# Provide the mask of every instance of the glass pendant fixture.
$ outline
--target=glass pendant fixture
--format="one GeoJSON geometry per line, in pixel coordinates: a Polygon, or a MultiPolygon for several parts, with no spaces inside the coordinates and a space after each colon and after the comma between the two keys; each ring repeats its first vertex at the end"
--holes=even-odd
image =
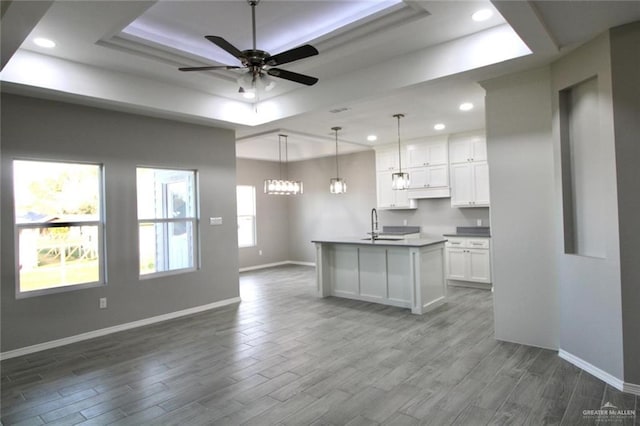
{"type": "Polygon", "coordinates": [[[392,174],[392,189],[397,190],[405,190],[409,188],[410,181],[409,178],[409,173],[402,173],[401,156],[401,150],[400,127],[400,119],[404,117],[404,114],[396,114],[392,116],[397,118],[398,136],[398,155],[399,153],[398,163],[399,167],[398,172],[392,174]]]}
{"type": "Polygon", "coordinates": [[[340,178],[339,175],[338,152],[338,131],[342,129],[341,127],[332,127],[332,129],[335,133],[335,149],[336,173],[336,177],[330,179],[330,193],[337,194],[346,193],[347,188],[345,180],[340,178]]]}
{"type": "Polygon", "coordinates": [[[282,161],[282,139],[284,139],[285,153],[285,167],[288,162],[288,148],[287,135],[279,134],[278,137],[279,161],[280,171],[280,179],[268,179],[264,181],[264,193],[271,195],[297,195],[303,193],[303,183],[300,181],[293,181],[283,178],[282,169],[283,164],[282,161]]]}

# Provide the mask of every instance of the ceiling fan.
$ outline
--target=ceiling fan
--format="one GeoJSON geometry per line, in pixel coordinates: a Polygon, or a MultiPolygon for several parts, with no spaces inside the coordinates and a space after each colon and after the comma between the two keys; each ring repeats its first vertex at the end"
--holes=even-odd
{"type": "Polygon", "coordinates": [[[224,65],[220,66],[186,67],[178,68],[181,71],[233,70],[247,68],[247,73],[238,81],[241,82],[240,92],[244,93],[243,81],[251,87],[255,88],[257,82],[261,82],[265,85],[265,73],[272,76],[311,86],[318,82],[318,78],[273,67],[313,56],[318,54],[318,50],[312,46],[308,44],[291,49],[272,56],[268,52],[256,49],[256,36],[255,7],[261,0],[246,0],[252,9],[253,48],[241,51],[220,36],[207,35],[205,38],[239,60],[243,66],[224,65]]]}

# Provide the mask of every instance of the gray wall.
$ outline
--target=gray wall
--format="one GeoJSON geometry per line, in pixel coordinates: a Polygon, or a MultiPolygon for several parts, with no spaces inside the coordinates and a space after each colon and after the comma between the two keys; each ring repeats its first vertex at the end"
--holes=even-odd
{"type": "Polygon", "coordinates": [[[156,119],[62,103],[2,94],[2,135],[1,224],[2,240],[1,313],[2,333],[1,350],[5,351],[223,300],[239,296],[237,251],[228,249],[237,245],[235,198],[235,139],[232,131],[156,119]],[[106,240],[108,284],[101,287],[19,299],[15,299],[14,240],[12,182],[12,160],[16,157],[70,161],[102,162],[105,172],[106,240]],[[152,279],[138,280],[135,166],[140,165],[198,169],[200,182],[200,213],[203,220],[200,228],[201,268],[192,272],[152,279]],[[205,219],[211,216],[222,216],[224,225],[208,226],[205,219]],[[108,297],[108,309],[98,310],[99,297],[108,297]]]}
{"type": "Polygon", "coordinates": [[[556,349],[559,343],[559,314],[556,269],[557,251],[555,247],[556,223],[553,148],[551,133],[551,105],[549,68],[544,68],[483,82],[486,93],[485,103],[490,174],[493,268],[495,335],[497,339],[556,349]]]}
{"type": "Polygon", "coordinates": [[[640,245],[640,221],[637,216],[640,209],[640,168],[638,164],[640,157],[640,56],[637,51],[640,44],[640,22],[612,29],[611,34],[611,63],[613,75],[612,83],[614,106],[614,120],[616,143],[616,160],[619,226],[620,232],[621,292],[624,347],[624,378],[627,382],[640,384],[640,266],[637,255],[640,245]]]}
{"type": "Polygon", "coordinates": [[[636,54],[640,41],[640,24],[636,23],[615,29],[591,41],[545,68],[483,82],[486,89],[487,130],[492,204],[491,212],[494,255],[494,270],[496,334],[498,338],[561,349],[611,375],[630,383],[640,383],[640,311],[637,304],[640,299],[640,266],[637,261],[640,232],[637,212],[640,207],[639,187],[640,129],[640,57],[636,54]],[[598,79],[597,130],[599,157],[589,159],[586,169],[605,188],[599,201],[607,209],[597,225],[602,236],[602,258],[564,253],[562,169],[560,160],[559,92],[594,77],[598,79]]]}
{"type": "Polygon", "coordinates": [[[376,206],[374,151],[356,153],[339,156],[341,176],[347,183],[347,194],[329,194],[329,179],[335,176],[335,157],[330,157],[289,163],[289,177],[304,181],[304,194],[300,197],[289,198],[290,218],[290,238],[289,243],[291,260],[305,262],[315,262],[315,249],[310,240],[331,236],[365,235],[370,226],[370,210],[376,206]]]}
{"type": "Polygon", "coordinates": [[[597,106],[599,150],[599,157],[586,166],[590,169],[591,179],[596,178],[605,189],[599,201],[606,209],[600,222],[598,233],[603,236],[602,246],[602,257],[598,258],[564,253],[564,239],[562,231],[557,233],[557,246],[561,250],[558,259],[558,270],[560,286],[560,348],[618,378],[623,378],[623,355],[620,275],[620,257],[616,179],[615,140],[613,118],[609,38],[607,33],[582,46],[551,65],[551,83],[553,107],[553,137],[554,143],[556,203],[557,208],[556,221],[560,230],[563,223],[561,166],[560,162],[559,91],[597,76],[598,101],[597,106]]]}
{"type": "Polygon", "coordinates": [[[239,158],[236,165],[237,185],[251,185],[256,187],[256,205],[257,215],[256,219],[257,245],[253,247],[239,248],[239,268],[281,262],[289,260],[289,219],[288,196],[278,195],[264,195],[263,184],[265,179],[279,178],[280,166],[278,162],[274,162],[244,159],[239,158]]]}

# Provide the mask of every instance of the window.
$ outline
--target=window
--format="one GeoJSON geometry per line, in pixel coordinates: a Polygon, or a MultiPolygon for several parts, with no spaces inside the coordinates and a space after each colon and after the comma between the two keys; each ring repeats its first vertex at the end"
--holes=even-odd
{"type": "Polygon", "coordinates": [[[104,282],[103,263],[102,182],[102,166],[94,164],[88,164],[14,160],[13,165],[15,220],[17,240],[17,294],[21,296],[48,293],[72,286],[94,286],[104,282]]]}
{"type": "Polygon", "coordinates": [[[139,272],[141,276],[195,268],[197,228],[196,187],[196,171],[143,168],[137,168],[137,194],[139,233],[139,272]]]}
{"type": "Polygon", "coordinates": [[[253,186],[239,185],[241,186],[237,186],[237,204],[238,226],[238,245],[240,248],[245,247],[252,247],[256,245],[256,220],[255,197],[255,187],[253,186]]]}

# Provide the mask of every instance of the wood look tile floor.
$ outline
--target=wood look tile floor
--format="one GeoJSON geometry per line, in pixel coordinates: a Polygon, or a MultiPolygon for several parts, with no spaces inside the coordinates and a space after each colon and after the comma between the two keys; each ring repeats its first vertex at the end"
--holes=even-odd
{"type": "MultiPolygon", "coordinates": [[[[493,337],[492,296],[488,291],[452,287],[448,304],[424,316],[412,316],[408,310],[337,298],[317,299],[312,294],[316,270],[302,266],[287,266],[241,274],[241,305],[235,305],[8,360],[2,362],[1,422],[5,425],[74,424],[163,425],[392,425],[597,424],[598,418],[583,416],[583,410],[597,410],[607,401],[625,410],[638,410],[638,397],[620,392],[559,358],[553,351],[496,341],[493,337]]],[[[614,424],[638,424],[638,419],[627,419],[614,424]]]]}

